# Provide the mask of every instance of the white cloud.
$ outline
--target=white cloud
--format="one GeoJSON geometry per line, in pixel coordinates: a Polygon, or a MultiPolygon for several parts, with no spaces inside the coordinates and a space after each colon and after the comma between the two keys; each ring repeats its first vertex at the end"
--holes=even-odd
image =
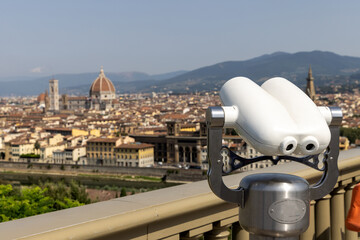
{"type": "Polygon", "coordinates": [[[37,67],[32,69],[29,71],[32,73],[42,73],[43,69],[42,67],[37,67]]]}

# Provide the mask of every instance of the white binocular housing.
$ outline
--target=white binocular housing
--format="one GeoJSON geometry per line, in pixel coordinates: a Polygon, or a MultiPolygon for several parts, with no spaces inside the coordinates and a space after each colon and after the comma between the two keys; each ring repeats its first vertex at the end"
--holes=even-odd
{"type": "Polygon", "coordinates": [[[312,155],[321,153],[329,144],[331,136],[328,124],[330,124],[332,115],[330,109],[326,107],[317,107],[314,103],[303,91],[287,80],[283,78],[277,77],[269,79],[260,86],[249,79],[244,77],[237,77],[231,79],[224,84],[220,91],[220,96],[223,106],[225,117],[224,128],[232,128],[258,151],[266,155],[289,155],[293,153],[299,155],[312,155]]]}

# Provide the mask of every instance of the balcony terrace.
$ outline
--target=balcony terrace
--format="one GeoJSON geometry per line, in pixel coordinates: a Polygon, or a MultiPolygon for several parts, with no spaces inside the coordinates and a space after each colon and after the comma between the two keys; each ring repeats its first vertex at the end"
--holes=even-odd
{"type": "MultiPolygon", "coordinates": [[[[210,189],[206,180],[192,183],[115,199],[83,206],[7,222],[0,224],[1,239],[110,239],[203,239],[228,239],[229,235],[233,239],[242,240],[249,239],[249,234],[238,225],[238,206],[223,201],[215,196],[210,189]]],[[[310,225],[307,231],[301,235],[300,239],[304,240],[315,239],[331,239],[335,240],[344,239],[349,240],[358,239],[358,233],[347,231],[344,226],[345,217],[350,205],[352,189],[354,185],[360,181],[360,148],[340,152],[339,161],[340,174],[337,184],[331,193],[318,201],[312,201],[310,209],[310,225]]],[[[305,178],[312,184],[319,179],[322,173],[296,163],[289,163],[259,170],[231,175],[223,178],[226,185],[237,187],[241,179],[246,175],[263,172],[273,172],[293,174],[305,178]]]]}

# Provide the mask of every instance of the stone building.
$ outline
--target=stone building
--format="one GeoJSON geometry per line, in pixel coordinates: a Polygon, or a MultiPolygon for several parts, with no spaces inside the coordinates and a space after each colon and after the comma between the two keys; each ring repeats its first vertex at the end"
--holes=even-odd
{"type": "Polygon", "coordinates": [[[87,141],[87,147],[86,151],[88,162],[88,164],[93,165],[115,165],[116,163],[115,155],[114,150],[115,147],[121,144],[121,138],[94,138],[87,141]]]}
{"type": "Polygon", "coordinates": [[[113,84],[110,79],[107,78],[104,73],[103,68],[101,68],[99,76],[95,79],[90,88],[89,94],[90,100],[90,107],[91,109],[100,110],[104,110],[109,109],[113,107],[116,96],[115,93],[115,88],[113,84]]]}
{"type": "Polygon", "coordinates": [[[117,147],[115,147],[115,153],[117,161],[117,166],[134,167],[149,167],[154,165],[154,146],[150,144],[138,143],[131,143],[129,144],[122,144],[117,147]]]}
{"type": "Polygon", "coordinates": [[[53,79],[49,81],[49,95],[46,90],[46,92],[39,95],[38,100],[39,106],[45,105],[45,111],[56,112],[60,110],[72,110],[85,109],[102,110],[106,110],[119,107],[119,102],[116,98],[116,90],[113,84],[110,79],[106,77],[103,68],[101,68],[99,75],[93,82],[89,90],[89,96],[74,96],[72,97],[64,94],[59,98],[58,85],[58,80],[53,79]]]}
{"type": "Polygon", "coordinates": [[[124,138],[121,137],[117,138],[107,138],[99,137],[97,138],[93,138],[88,140],[86,146],[86,148],[87,164],[92,165],[102,165],[115,166],[117,165],[117,161],[115,153],[115,148],[122,144],[127,144],[135,141],[134,140],[134,139],[128,137],[124,138]]]}
{"type": "Polygon", "coordinates": [[[182,124],[178,122],[167,122],[167,134],[151,135],[130,135],[138,142],[148,143],[154,145],[155,162],[175,163],[195,165],[201,165],[202,161],[205,161],[203,151],[206,147],[207,143],[207,138],[206,125],[204,122],[198,123],[194,125],[182,124]]]}
{"type": "Polygon", "coordinates": [[[34,143],[32,143],[22,139],[20,140],[15,139],[15,140],[10,141],[5,143],[5,161],[19,161],[21,157],[21,155],[26,154],[33,154],[35,150],[34,149],[34,143]]]}
{"type": "Polygon", "coordinates": [[[40,160],[38,161],[45,163],[51,163],[53,160],[53,152],[58,151],[63,151],[66,147],[66,143],[64,142],[62,142],[55,145],[47,145],[40,148],[40,160]]]}
{"type": "Polygon", "coordinates": [[[90,101],[88,97],[84,96],[78,96],[70,97],[65,94],[63,94],[60,102],[61,109],[66,110],[71,110],[86,109],[90,109],[90,101]]]}
{"type": "Polygon", "coordinates": [[[59,93],[58,84],[58,80],[54,79],[51,79],[49,82],[49,98],[50,102],[49,111],[56,112],[57,112],[60,110],[59,107],[59,93]]]}
{"type": "Polygon", "coordinates": [[[307,84],[305,93],[314,101],[316,96],[315,88],[314,83],[314,79],[312,75],[312,70],[310,66],[309,69],[308,76],[306,80],[307,80],[307,84]]]}
{"type": "Polygon", "coordinates": [[[80,158],[86,156],[86,147],[82,146],[76,146],[72,147],[66,147],[63,151],[59,150],[53,152],[53,163],[58,164],[76,164],[83,165],[85,164],[80,161],[80,158]]]}

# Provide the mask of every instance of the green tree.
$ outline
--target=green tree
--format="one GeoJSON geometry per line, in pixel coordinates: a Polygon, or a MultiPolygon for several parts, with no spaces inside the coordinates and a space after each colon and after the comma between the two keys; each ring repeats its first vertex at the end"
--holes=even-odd
{"type": "Polygon", "coordinates": [[[121,188],[120,197],[128,196],[127,195],[126,188],[121,188]]]}
{"type": "Polygon", "coordinates": [[[76,181],[70,182],[68,186],[62,181],[55,183],[48,182],[44,183],[40,183],[40,186],[20,187],[14,187],[11,185],[0,185],[0,222],[7,221],[20,218],[39,214],[83,205],[90,202],[84,187],[75,182],[76,181]]]}
{"type": "Polygon", "coordinates": [[[41,187],[47,189],[46,196],[48,196],[52,198],[53,199],[57,200],[54,205],[55,209],[58,210],[63,209],[65,203],[65,205],[71,203],[68,201],[77,201],[81,204],[86,204],[90,203],[90,198],[89,200],[88,195],[86,192],[86,188],[73,181],[67,184],[63,181],[60,181],[56,183],[49,182],[43,183],[41,187]]]}
{"type": "Polygon", "coordinates": [[[34,144],[34,148],[36,151],[40,149],[40,147],[41,147],[39,142],[37,140],[34,144]]]}
{"type": "Polygon", "coordinates": [[[347,137],[351,143],[355,143],[356,139],[360,139],[360,129],[358,128],[342,128],[344,127],[340,128],[340,135],[343,136],[347,137]]]}
{"type": "Polygon", "coordinates": [[[86,190],[85,186],[79,185],[76,181],[72,180],[69,184],[70,189],[71,199],[75,199],[79,201],[80,203],[84,203],[86,204],[90,203],[90,200],[86,191],[86,190]]]}
{"type": "Polygon", "coordinates": [[[11,185],[1,185],[0,189],[0,221],[6,221],[19,218],[35,215],[37,214],[49,212],[54,210],[53,206],[54,200],[49,198],[44,195],[47,189],[42,189],[39,187],[32,187],[24,188],[20,191],[15,191],[11,185]]]}

